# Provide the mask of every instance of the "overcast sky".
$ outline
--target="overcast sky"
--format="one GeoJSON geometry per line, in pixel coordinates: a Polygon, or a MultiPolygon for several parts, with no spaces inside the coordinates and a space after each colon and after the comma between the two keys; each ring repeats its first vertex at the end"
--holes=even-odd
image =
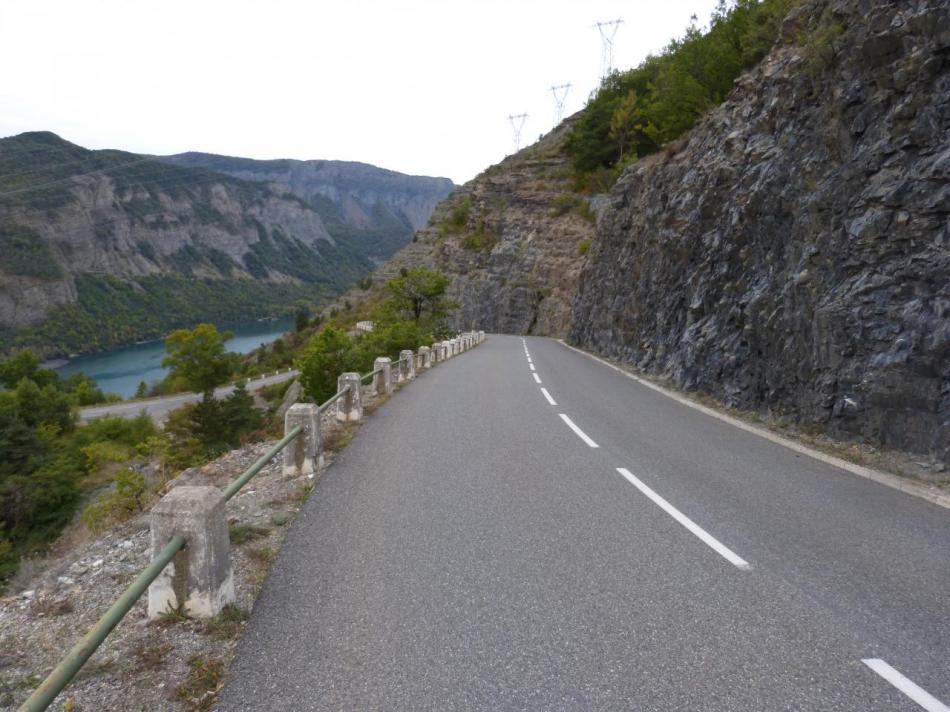
{"type": "Polygon", "coordinates": [[[50,130],[81,146],[163,154],[193,150],[257,158],[285,157],[359,160],[411,174],[442,175],[462,183],[514,149],[508,114],[527,113],[523,145],[551,128],[555,117],[550,86],[571,83],[565,114],[580,109],[599,80],[602,43],[594,22],[624,18],[615,38],[615,67],[629,68],[682,33],[694,13],[705,25],[716,0],[498,0],[462,2],[455,0],[357,0],[325,2],[317,0],[161,0],[0,0],[0,137],[31,130],[50,130]]]}

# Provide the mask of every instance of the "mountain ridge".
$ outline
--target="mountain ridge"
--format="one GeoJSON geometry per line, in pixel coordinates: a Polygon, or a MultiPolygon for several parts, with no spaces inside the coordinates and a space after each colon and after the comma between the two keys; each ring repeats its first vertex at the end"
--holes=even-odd
{"type": "Polygon", "coordinates": [[[379,262],[389,257],[410,240],[415,232],[424,227],[436,204],[454,189],[454,183],[448,178],[409,175],[361,162],[317,159],[251,159],[192,151],[168,156],[155,156],[156,160],[176,165],[210,169],[244,180],[276,184],[301,198],[320,215],[332,236],[350,241],[364,251],[373,260],[379,262]]]}

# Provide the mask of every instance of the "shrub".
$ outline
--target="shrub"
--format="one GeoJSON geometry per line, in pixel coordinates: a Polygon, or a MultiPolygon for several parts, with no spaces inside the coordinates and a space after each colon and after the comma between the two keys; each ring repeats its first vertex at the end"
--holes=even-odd
{"type": "Polygon", "coordinates": [[[578,243],[578,252],[580,256],[586,255],[592,243],[592,240],[588,238],[583,240],[578,243]]]}
{"type": "Polygon", "coordinates": [[[572,128],[565,147],[583,186],[591,188],[591,182],[587,177],[604,168],[612,168],[630,155],[642,156],[655,152],[690,129],[705,112],[721,103],[742,71],[758,62],[772,47],[783,19],[800,0],[738,0],[731,6],[722,0],[712,15],[709,31],[703,32],[692,24],[681,39],[674,40],[658,55],[649,57],[637,67],[625,72],[615,72],[604,79],[596,95],[572,128]]]}
{"type": "Polygon", "coordinates": [[[117,474],[115,482],[115,488],[110,492],[99,496],[83,513],[82,518],[87,527],[94,532],[100,532],[113,523],[119,521],[123,521],[144,510],[149,494],[144,476],[140,473],[130,469],[117,474]]]}
{"type": "Polygon", "coordinates": [[[498,235],[492,231],[487,229],[483,229],[469,234],[462,240],[461,244],[463,248],[476,251],[490,252],[496,244],[500,242],[498,235]]]}

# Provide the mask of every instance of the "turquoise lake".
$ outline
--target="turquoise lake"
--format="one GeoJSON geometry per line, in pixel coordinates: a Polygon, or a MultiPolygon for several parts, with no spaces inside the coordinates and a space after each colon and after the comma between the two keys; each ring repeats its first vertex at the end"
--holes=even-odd
{"type": "MultiPolygon", "coordinates": [[[[77,372],[84,372],[96,381],[103,391],[116,393],[124,397],[132,397],[141,381],[151,384],[162,379],[168,371],[159,364],[165,354],[163,339],[118,348],[103,352],[79,356],[57,370],[61,376],[66,377],[77,372]]],[[[293,328],[294,318],[286,318],[277,320],[248,322],[239,324],[219,325],[219,329],[233,332],[235,336],[226,343],[227,350],[244,354],[263,344],[274,340],[293,328]]]]}

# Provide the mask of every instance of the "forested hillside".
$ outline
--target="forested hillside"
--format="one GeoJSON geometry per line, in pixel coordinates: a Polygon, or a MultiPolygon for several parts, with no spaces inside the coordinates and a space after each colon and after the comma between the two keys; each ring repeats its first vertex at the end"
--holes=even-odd
{"type": "Polygon", "coordinates": [[[90,151],[41,131],[0,140],[0,332],[3,350],[29,345],[46,355],[103,348],[144,338],[155,338],[174,327],[204,321],[241,320],[290,312],[297,302],[313,305],[334,296],[365,273],[372,266],[368,258],[344,239],[334,239],[317,213],[296,196],[208,170],[175,166],[120,151],[90,151]]]}

